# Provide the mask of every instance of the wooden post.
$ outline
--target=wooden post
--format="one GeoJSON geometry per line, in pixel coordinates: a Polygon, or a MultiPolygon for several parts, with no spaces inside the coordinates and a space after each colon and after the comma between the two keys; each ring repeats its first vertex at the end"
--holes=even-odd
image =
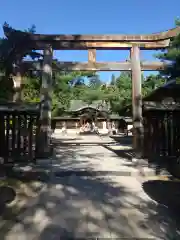
{"type": "Polygon", "coordinates": [[[44,48],[44,57],[42,71],[42,75],[41,96],[41,102],[40,123],[40,128],[38,150],[38,155],[43,158],[48,157],[51,151],[51,141],[50,143],[51,137],[51,104],[52,98],[51,100],[52,82],[52,63],[53,53],[51,45],[47,45],[45,50],[44,48]]]}
{"type": "Polygon", "coordinates": [[[19,60],[17,60],[15,70],[15,76],[13,77],[14,87],[15,92],[13,97],[13,101],[16,102],[21,102],[22,98],[22,81],[21,66],[21,61],[19,60]]]}
{"type": "Polygon", "coordinates": [[[89,49],[88,52],[88,62],[91,63],[95,63],[96,61],[96,49],[89,49]]]}
{"type": "Polygon", "coordinates": [[[133,136],[133,147],[135,151],[135,158],[140,158],[142,157],[143,149],[143,133],[142,114],[142,102],[141,83],[141,74],[140,55],[140,50],[138,46],[133,46],[131,49],[131,59],[132,79],[132,105],[133,125],[134,129],[133,136]]]}

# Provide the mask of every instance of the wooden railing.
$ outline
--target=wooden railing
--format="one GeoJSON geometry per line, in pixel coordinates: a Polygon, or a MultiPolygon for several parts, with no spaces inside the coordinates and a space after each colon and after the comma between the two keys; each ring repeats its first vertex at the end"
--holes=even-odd
{"type": "Polygon", "coordinates": [[[155,156],[172,157],[176,157],[176,158],[180,156],[180,108],[176,106],[172,106],[155,107],[146,109],[143,113],[144,121],[144,152],[145,156],[149,157],[154,155],[155,156]]]}
{"type": "Polygon", "coordinates": [[[27,162],[35,161],[38,144],[37,139],[39,128],[39,109],[37,105],[30,105],[32,104],[24,105],[19,105],[10,103],[12,104],[6,104],[0,105],[0,156],[4,163],[27,162]]]}

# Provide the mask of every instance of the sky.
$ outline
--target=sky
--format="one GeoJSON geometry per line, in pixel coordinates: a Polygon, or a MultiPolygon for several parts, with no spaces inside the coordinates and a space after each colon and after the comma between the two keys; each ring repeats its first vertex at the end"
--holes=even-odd
{"type": "MultiPolygon", "coordinates": [[[[19,0],[0,0],[0,23],[2,26],[5,21],[14,28],[22,30],[29,28],[32,24],[36,24],[36,33],[55,34],[137,34],[154,33],[167,30],[174,27],[174,21],[180,14],[180,0],[153,0],[149,1],[143,0],[93,0],[89,1],[81,0],[33,0],[29,1],[19,0]]],[[[117,51],[97,51],[97,61],[123,61],[129,58],[129,52],[122,50],[117,51]]],[[[87,51],[55,51],[54,56],[62,61],[87,61],[87,51]]],[[[141,60],[154,60],[153,56],[154,52],[150,51],[141,51],[141,60]]],[[[103,81],[109,82],[111,78],[112,72],[101,72],[100,76],[103,81]]],[[[3,31],[0,27],[0,36],[3,36],[3,31]]],[[[119,73],[115,71],[115,75],[119,75],[119,73]]]]}

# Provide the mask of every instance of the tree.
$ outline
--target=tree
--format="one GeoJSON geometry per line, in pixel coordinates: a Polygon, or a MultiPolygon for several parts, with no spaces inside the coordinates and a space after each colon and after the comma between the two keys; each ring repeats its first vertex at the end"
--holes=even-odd
{"type": "Polygon", "coordinates": [[[142,85],[142,91],[143,97],[147,96],[148,95],[152,92],[157,88],[158,88],[164,84],[165,84],[165,78],[161,78],[163,77],[159,74],[157,75],[150,74],[152,75],[147,76],[144,81],[142,85]]]}
{"type": "Polygon", "coordinates": [[[111,79],[110,85],[115,85],[116,82],[116,78],[114,74],[112,74],[111,79]]]}
{"type": "MultiPolygon", "coordinates": [[[[109,91],[106,95],[111,104],[111,108],[113,112],[119,113],[119,112],[122,108],[126,106],[131,105],[132,99],[132,85],[131,72],[128,72],[122,71],[120,75],[119,75],[115,80],[113,76],[113,81],[110,82],[113,84],[110,84],[109,91]]],[[[143,97],[149,94],[153,91],[158,87],[164,84],[165,80],[159,75],[151,75],[147,77],[144,77],[142,73],[142,93],[143,97]]]]}
{"type": "Polygon", "coordinates": [[[36,33],[36,28],[35,24],[32,24],[31,27],[24,31],[34,34],[36,33]]]}
{"type": "MultiPolygon", "coordinates": [[[[180,34],[173,39],[172,39],[170,43],[170,47],[165,50],[161,53],[156,55],[159,59],[167,63],[169,63],[169,65],[165,70],[161,72],[161,76],[165,77],[168,79],[166,80],[176,79],[180,78],[180,34]]],[[[180,19],[177,19],[175,22],[176,26],[180,26],[180,19]]]]}
{"type": "Polygon", "coordinates": [[[131,72],[126,72],[122,71],[120,75],[116,80],[116,85],[119,90],[120,95],[119,100],[121,104],[121,106],[127,105],[131,103],[132,95],[132,87],[131,72]]]}
{"type": "Polygon", "coordinates": [[[100,81],[99,75],[93,75],[93,76],[89,78],[89,85],[88,83],[89,87],[90,87],[94,89],[98,89],[102,84],[101,79],[100,81]]]}
{"type": "Polygon", "coordinates": [[[84,94],[82,94],[81,99],[82,100],[87,103],[90,104],[94,102],[92,101],[102,100],[100,89],[94,89],[89,87],[85,89],[84,94]]]}
{"type": "MultiPolygon", "coordinates": [[[[0,67],[5,71],[6,75],[8,75],[13,74],[14,66],[15,64],[16,66],[17,57],[22,58],[28,56],[30,56],[32,59],[39,58],[42,56],[41,54],[33,50],[26,49],[26,46],[19,45],[25,37],[24,34],[18,34],[22,32],[20,31],[16,34],[9,34],[11,35],[7,38],[1,38],[0,41],[0,63],[1,63],[0,67]]],[[[7,31],[7,34],[13,32],[14,30],[6,21],[3,25],[3,28],[6,33],[7,31]]],[[[26,30],[25,31],[25,32],[34,34],[36,31],[36,27],[37,26],[33,25],[31,27],[26,30]]]]}
{"type": "MultiPolygon", "coordinates": [[[[0,41],[0,69],[3,76],[2,76],[0,80],[2,86],[2,82],[3,83],[3,87],[1,87],[0,91],[0,98],[10,99],[10,95],[12,98],[14,91],[13,87],[14,87],[13,79],[12,76],[16,73],[14,72],[16,65],[17,57],[18,55],[21,59],[22,58],[28,55],[33,59],[35,59],[41,57],[41,54],[38,53],[33,50],[29,50],[25,51],[25,49],[18,48],[18,51],[16,51],[17,46],[20,41],[22,37],[22,36],[17,35],[12,36],[14,37],[5,38],[1,38],[0,41]]],[[[25,31],[25,32],[30,33],[35,33],[36,29],[36,25],[32,25],[31,27],[26,30],[25,31]]],[[[13,28],[9,26],[9,25],[6,21],[3,26],[4,30],[9,29],[11,29],[8,31],[13,31],[13,28]]],[[[29,78],[30,76],[28,70],[26,74],[29,78]]]]}

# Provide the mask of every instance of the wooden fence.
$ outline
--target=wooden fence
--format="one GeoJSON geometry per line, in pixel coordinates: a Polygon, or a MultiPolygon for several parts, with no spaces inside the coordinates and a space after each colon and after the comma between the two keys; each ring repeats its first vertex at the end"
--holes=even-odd
{"type": "Polygon", "coordinates": [[[162,105],[161,106],[151,107],[144,109],[143,113],[144,125],[144,155],[147,157],[155,156],[170,157],[176,157],[176,158],[180,156],[180,110],[179,106],[166,104],[166,106],[162,105]]]}
{"type": "Polygon", "coordinates": [[[24,105],[10,104],[0,105],[0,156],[4,163],[7,164],[17,162],[24,162],[35,161],[36,157],[37,148],[38,144],[37,143],[37,139],[39,128],[39,109],[37,105],[30,105],[32,104],[24,105]]]}

